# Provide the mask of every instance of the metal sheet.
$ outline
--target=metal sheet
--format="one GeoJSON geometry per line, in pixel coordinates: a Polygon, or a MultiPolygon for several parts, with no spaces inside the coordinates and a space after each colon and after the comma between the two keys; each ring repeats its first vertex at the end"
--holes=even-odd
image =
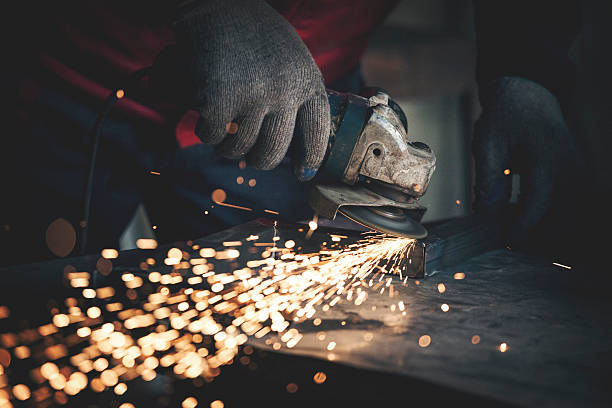
{"type": "MultiPolygon", "coordinates": [[[[610,406],[612,401],[607,380],[612,366],[612,328],[608,311],[612,305],[609,295],[602,290],[596,291],[571,270],[554,265],[549,261],[502,250],[498,250],[439,269],[437,273],[423,280],[408,280],[405,285],[396,278],[392,279],[393,297],[388,290],[371,292],[366,302],[359,305],[344,300],[331,309],[297,325],[305,337],[292,349],[284,347],[277,351],[265,339],[250,338],[249,343],[269,352],[300,355],[405,376],[407,382],[412,378],[521,405],[534,406],[610,406]],[[504,352],[499,351],[502,343],[508,345],[504,352]]],[[[36,324],[36,312],[47,318],[46,303],[50,296],[60,299],[56,288],[61,282],[66,264],[77,270],[93,270],[100,256],[92,256],[0,269],[7,280],[0,288],[3,304],[21,301],[24,309],[15,308],[18,313],[35,313],[29,324],[36,324]]],[[[281,241],[292,239],[305,250],[317,248],[335,231],[321,228],[306,240],[307,228],[253,222],[197,240],[195,244],[222,248],[222,241],[243,239],[251,234],[259,234],[264,241],[277,233],[281,241]]],[[[152,251],[123,251],[113,262],[113,270],[139,272],[138,264],[146,257],[164,258],[170,246],[164,246],[152,251]]],[[[243,251],[235,263],[220,263],[215,272],[229,272],[259,255],[243,251]]],[[[159,271],[170,269],[160,264],[159,271]]],[[[435,249],[444,247],[434,241],[435,249]]],[[[352,239],[359,235],[345,233],[352,239]]],[[[452,255],[457,258],[456,246],[452,255]]],[[[438,230],[431,228],[431,236],[438,230]]]]}

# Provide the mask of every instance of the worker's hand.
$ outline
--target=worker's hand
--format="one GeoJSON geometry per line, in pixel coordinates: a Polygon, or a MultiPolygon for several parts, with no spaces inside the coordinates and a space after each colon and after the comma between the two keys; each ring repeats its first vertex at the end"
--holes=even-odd
{"type": "Polygon", "coordinates": [[[285,156],[293,139],[292,153],[295,149],[294,166],[298,179],[307,180],[314,176],[324,157],[328,142],[330,123],[329,107],[322,75],[309,51],[292,26],[263,0],[210,0],[201,2],[184,11],[176,24],[177,44],[187,56],[184,73],[191,81],[193,103],[200,115],[195,132],[203,142],[215,145],[218,152],[228,158],[246,157],[247,161],[256,168],[268,170],[276,167],[285,156]]]}
{"type": "Polygon", "coordinates": [[[520,189],[517,218],[512,221],[510,244],[517,246],[528,240],[530,232],[536,228],[551,206],[556,187],[568,179],[566,172],[570,170],[577,161],[575,142],[564,119],[559,103],[553,94],[537,83],[519,77],[504,77],[497,80],[481,93],[482,114],[476,123],[473,144],[476,176],[475,195],[475,210],[480,213],[501,214],[510,200],[512,172],[520,174],[520,189]]]}

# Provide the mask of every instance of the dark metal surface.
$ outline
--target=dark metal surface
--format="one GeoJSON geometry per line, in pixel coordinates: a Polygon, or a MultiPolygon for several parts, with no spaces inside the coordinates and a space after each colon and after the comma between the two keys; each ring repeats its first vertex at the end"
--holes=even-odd
{"type": "MultiPolygon", "coordinates": [[[[592,293],[577,291],[573,284],[572,272],[539,259],[504,250],[498,250],[480,256],[453,268],[441,270],[435,275],[419,282],[409,281],[408,286],[396,285],[397,295],[392,299],[386,294],[372,293],[362,306],[344,303],[321,315],[322,322],[318,327],[307,321],[299,328],[306,336],[294,349],[280,349],[287,353],[316,357],[355,366],[396,373],[522,406],[557,407],[610,406],[612,402],[608,381],[612,376],[612,327],[608,309],[612,304],[609,298],[594,298],[592,293]],[[406,315],[389,307],[401,300],[406,305],[406,315]],[[419,347],[419,339],[425,335],[431,336],[428,347],[419,347]],[[508,350],[502,353],[499,348],[501,343],[507,343],[508,350]],[[332,340],[336,347],[330,352],[327,347],[332,340]],[[455,274],[466,274],[464,279],[454,279],[455,274]],[[441,309],[442,303],[450,306],[447,313],[441,309]],[[473,344],[472,337],[480,336],[479,343],[473,344]],[[440,294],[438,284],[444,284],[445,290],[440,294]],[[320,332],[325,334],[324,340],[320,340],[320,332]]],[[[270,347],[262,342],[253,342],[261,347],[270,347]]]]}

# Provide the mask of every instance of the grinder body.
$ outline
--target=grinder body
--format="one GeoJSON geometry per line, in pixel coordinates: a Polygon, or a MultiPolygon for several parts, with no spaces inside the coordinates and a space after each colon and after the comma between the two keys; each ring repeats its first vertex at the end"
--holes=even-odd
{"type": "Polygon", "coordinates": [[[422,142],[411,142],[407,135],[407,121],[400,107],[381,90],[372,91],[368,97],[339,93],[328,89],[331,117],[331,129],[327,154],[323,165],[309,194],[309,203],[316,213],[326,218],[334,219],[338,212],[359,223],[380,232],[412,238],[424,238],[427,233],[419,222],[426,209],[418,203],[418,199],[425,193],[435,169],[435,153],[422,142]]]}

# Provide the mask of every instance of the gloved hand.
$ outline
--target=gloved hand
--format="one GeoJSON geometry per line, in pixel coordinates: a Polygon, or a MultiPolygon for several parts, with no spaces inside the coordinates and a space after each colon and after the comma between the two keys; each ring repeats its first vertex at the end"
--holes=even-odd
{"type": "MultiPolygon", "coordinates": [[[[507,206],[511,192],[511,176],[504,173],[507,168],[512,172],[520,174],[520,190],[516,218],[511,221],[510,236],[510,245],[517,248],[528,241],[530,233],[536,228],[551,206],[556,189],[564,182],[569,182],[572,169],[576,168],[577,156],[575,142],[567,125],[556,97],[545,88],[529,80],[517,77],[501,77],[481,92],[482,113],[476,123],[473,144],[476,177],[475,182],[475,212],[501,215],[507,206]]],[[[569,186],[574,190],[580,187],[569,186]]]]}
{"type": "Polygon", "coordinates": [[[267,170],[276,167],[285,156],[295,135],[294,145],[295,151],[294,169],[299,180],[308,180],[314,176],[325,155],[330,129],[330,112],[322,76],[309,51],[292,26],[263,0],[208,0],[191,5],[189,9],[183,9],[175,25],[177,44],[186,58],[185,75],[189,77],[192,101],[200,115],[195,132],[203,142],[215,145],[218,152],[228,158],[246,157],[247,161],[256,168],[267,170]]]}

